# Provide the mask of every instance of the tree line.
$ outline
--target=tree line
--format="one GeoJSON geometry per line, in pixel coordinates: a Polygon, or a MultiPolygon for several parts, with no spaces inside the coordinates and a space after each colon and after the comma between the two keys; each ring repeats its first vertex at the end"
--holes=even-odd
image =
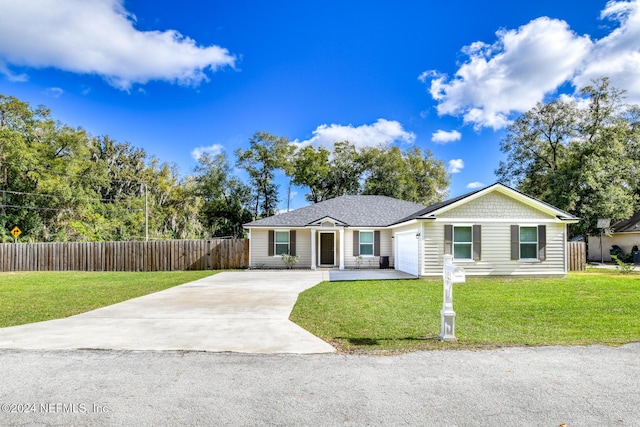
{"type": "MultiPolygon", "coordinates": [[[[107,136],[94,137],[81,128],[74,128],[53,119],[50,110],[42,106],[35,108],[17,98],[0,94],[0,242],[14,241],[9,231],[16,225],[22,230],[21,241],[112,241],[145,239],[147,226],[149,239],[228,237],[243,237],[242,223],[278,213],[281,203],[278,182],[285,182],[290,187],[306,189],[305,199],[311,204],[346,194],[379,194],[427,205],[442,201],[447,195],[449,177],[444,162],[435,158],[431,152],[414,147],[403,149],[397,146],[358,147],[348,141],[336,141],[332,147],[300,146],[283,137],[257,131],[250,139],[248,148],[234,151],[236,161],[231,163],[226,153],[201,155],[192,173],[182,177],[175,165],[164,163],[128,142],[117,142],[107,136]],[[245,181],[235,173],[236,168],[244,172],[245,181]]],[[[572,226],[572,234],[597,233],[596,223],[599,218],[626,219],[640,208],[640,105],[625,103],[625,91],[614,87],[603,77],[581,90],[576,97],[562,97],[536,106],[518,117],[509,127],[499,146],[506,155],[495,172],[499,181],[581,218],[581,223],[572,226]]]]}
{"type": "Polygon", "coordinates": [[[639,209],[640,189],[640,105],[625,103],[625,91],[611,85],[609,79],[605,77],[580,90],[576,98],[562,97],[552,101],[538,104],[515,120],[510,126],[505,137],[501,142],[501,150],[508,156],[499,165],[496,174],[500,181],[513,186],[523,192],[562,209],[581,218],[580,223],[572,226],[572,233],[578,235],[599,233],[596,227],[598,219],[610,219],[614,221],[628,218],[639,209]]]}
{"type": "Polygon", "coordinates": [[[359,148],[347,141],[336,142],[332,149],[292,144],[287,138],[259,131],[253,135],[246,150],[235,150],[236,164],[230,163],[227,154],[201,155],[193,172],[183,178],[175,165],[164,163],[128,142],[117,142],[107,136],[94,137],[81,128],[74,128],[53,119],[48,108],[41,106],[35,108],[17,98],[0,94],[0,242],[14,241],[9,231],[16,225],[22,230],[21,241],[105,241],[138,240],[148,239],[228,237],[243,237],[242,224],[258,218],[276,214],[281,202],[276,178],[280,174],[289,185],[309,189],[306,198],[311,204],[346,194],[380,194],[425,204],[441,201],[446,196],[449,178],[443,161],[434,158],[430,151],[413,147],[405,150],[395,146],[359,148]],[[234,173],[234,167],[243,170],[249,178],[246,182],[234,173]]]}

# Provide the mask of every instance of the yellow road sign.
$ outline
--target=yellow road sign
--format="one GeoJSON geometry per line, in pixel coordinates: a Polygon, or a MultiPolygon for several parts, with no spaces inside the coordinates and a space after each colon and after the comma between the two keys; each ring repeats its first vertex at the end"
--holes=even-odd
{"type": "Polygon", "coordinates": [[[13,237],[17,239],[22,232],[19,228],[18,226],[14,226],[11,230],[10,232],[13,236],[13,237]]]}

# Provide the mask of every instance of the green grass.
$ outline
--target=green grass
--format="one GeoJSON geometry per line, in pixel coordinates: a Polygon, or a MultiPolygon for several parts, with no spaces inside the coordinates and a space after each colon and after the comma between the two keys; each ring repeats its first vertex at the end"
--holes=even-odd
{"type": "Polygon", "coordinates": [[[443,342],[439,340],[443,291],[442,281],[415,280],[347,282],[325,282],[302,293],[291,315],[291,320],[345,352],[399,352],[411,350],[455,348],[492,348],[506,346],[585,345],[597,344],[619,345],[640,340],[640,274],[622,275],[612,272],[589,272],[569,275],[564,279],[467,278],[467,283],[454,285],[453,298],[457,342],[443,342]]]}
{"type": "Polygon", "coordinates": [[[215,271],[181,271],[179,272],[32,272],[0,273],[0,327],[4,327],[66,317],[165,289],[215,274],[215,271]]]}

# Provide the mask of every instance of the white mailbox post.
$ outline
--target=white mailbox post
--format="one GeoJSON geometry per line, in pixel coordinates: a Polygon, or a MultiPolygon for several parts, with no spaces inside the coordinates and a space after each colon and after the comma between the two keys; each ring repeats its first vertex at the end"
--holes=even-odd
{"type": "Polygon", "coordinates": [[[444,289],[443,306],[441,312],[441,329],[440,340],[455,340],[455,313],[453,309],[452,294],[452,287],[453,283],[465,283],[465,274],[464,269],[453,264],[453,255],[444,255],[443,275],[444,285],[444,289]]]}

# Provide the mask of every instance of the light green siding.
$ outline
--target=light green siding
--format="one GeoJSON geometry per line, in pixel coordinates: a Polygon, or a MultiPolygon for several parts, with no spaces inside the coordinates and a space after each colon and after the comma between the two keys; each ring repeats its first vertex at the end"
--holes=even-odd
{"type": "MultiPolygon", "coordinates": [[[[270,268],[285,268],[280,256],[268,256],[268,230],[255,228],[251,230],[250,242],[251,262],[251,268],[257,268],[261,267],[270,268]]],[[[299,261],[295,268],[310,268],[311,262],[311,246],[310,239],[311,237],[309,229],[296,229],[296,253],[299,257],[299,261]]]]}
{"type": "Polygon", "coordinates": [[[517,219],[550,219],[549,215],[539,210],[529,206],[499,192],[493,192],[469,201],[458,207],[454,208],[439,215],[438,218],[468,218],[517,219]]]}
{"type": "Polygon", "coordinates": [[[462,266],[468,275],[530,275],[561,276],[566,274],[566,224],[557,222],[554,216],[500,192],[495,191],[471,200],[459,206],[437,214],[437,220],[424,221],[422,225],[424,239],[423,254],[423,276],[441,276],[444,251],[444,228],[446,224],[461,225],[479,224],[481,228],[481,259],[477,261],[453,261],[458,265],[462,266]],[[546,260],[533,262],[529,261],[511,260],[510,244],[511,240],[511,225],[533,225],[546,224],[546,260]]]}
{"type": "MultiPolygon", "coordinates": [[[[547,236],[545,261],[529,262],[510,259],[510,226],[514,222],[486,222],[478,221],[474,223],[481,225],[481,260],[472,262],[454,262],[464,268],[468,275],[542,275],[553,276],[566,274],[565,267],[566,262],[565,245],[565,223],[545,223],[547,236]]],[[[423,276],[441,276],[444,251],[444,229],[446,221],[423,222],[424,250],[423,276]]]]}
{"type": "MultiPolygon", "coordinates": [[[[357,257],[353,257],[353,252],[354,236],[353,229],[345,229],[345,255],[344,260],[345,264],[345,268],[358,268],[357,257]]],[[[393,256],[392,230],[388,229],[380,230],[380,256],[389,256],[390,264],[391,268],[394,265],[393,256]]],[[[379,256],[362,256],[359,268],[379,268],[379,256]]],[[[377,230],[372,228],[362,230],[377,230]]]]}

